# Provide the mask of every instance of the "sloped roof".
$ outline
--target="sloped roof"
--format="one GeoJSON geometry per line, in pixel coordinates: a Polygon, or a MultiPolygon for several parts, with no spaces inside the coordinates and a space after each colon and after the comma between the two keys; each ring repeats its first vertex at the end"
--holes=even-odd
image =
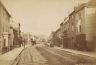
{"type": "Polygon", "coordinates": [[[0,5],[4,8],[8,15],[11,17],[10,13],[8,11],[1,1],[0,0],[0,5]]]}

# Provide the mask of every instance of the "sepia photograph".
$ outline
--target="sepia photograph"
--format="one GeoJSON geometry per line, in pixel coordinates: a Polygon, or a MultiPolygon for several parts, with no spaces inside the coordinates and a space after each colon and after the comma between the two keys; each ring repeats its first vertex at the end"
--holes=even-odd
{"type": "Polygon", "coordinates": [[[0,0],[0,65],[96,65],[96,0],[0,0]]]}

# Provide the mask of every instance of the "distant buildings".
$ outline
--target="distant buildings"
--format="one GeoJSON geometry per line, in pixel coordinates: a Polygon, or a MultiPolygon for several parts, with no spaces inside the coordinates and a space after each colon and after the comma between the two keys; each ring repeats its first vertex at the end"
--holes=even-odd
{"type": "Polygon", "coordinates": [[[85,3],[83,4],[82,4],[76,7],[74,7],[74,11],[69,14],[68,17],[67,16],[61,24],[60,23],[60,28],[55,31],[57,32],[54,32],[55,37],[53,36],[55,44],[53,45],[56,45],[58,43],[60,47],[60,44],[62,44],[64,48],[68,48],[80,50],[89,50],[93,51],[91,50],[96,50],[95,47],[96,49],[96,30],[95,32],[96,24],[96,7],[92,5],[88,4],[90,3],[85,3]],[[58,42],[56,43],[57,40],[59,40],[59,44],[58,42]]]}
{"type": "Polygon", "coordinates": [[[10,29],[11,27],[10,32],[10,37],[13,42],[13,45],[14,47],[21,46],[21,43],[18,41],[20,41],[21,33],[20,27],[20,23],[15,22],[13,19],[11,19],[10,24],[10,29]]]}
{"type": "MultiPolygon", "coordinates": [[[[21,32],[21,35],[24,41],[25,45],[31,45],[31,39],[33,39],[32,33],[31,35],[29,32],[23,33],[25,32],[21,32]]],[[[24,44],[23,43],[23,45],[24,45],[24,44]]]]}
{"type": "Polygon", "coordinates": [[[51,42],[52,42],[51,46],[55,45],[56,46],[60,46],[62,43],[62,32],[61,28],[58,28],[56,31],[51,33],[52,37],[50,38],[52,39],[51,42]]]}

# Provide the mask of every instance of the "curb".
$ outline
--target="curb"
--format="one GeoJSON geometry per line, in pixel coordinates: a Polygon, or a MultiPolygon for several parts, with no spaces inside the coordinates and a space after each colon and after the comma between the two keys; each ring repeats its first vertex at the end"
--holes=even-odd
{"type": "Polygon", "coordinates": [[[18,59],[21,54],[24,50],[25,48],[22,49],[22,50],[18,55],[12,62],[11,65],[16,65],[17,64],[19,60],[18,59]]]}
{"type": "MultiPolygon", "coordinates": [[[[88,57],[95,58],[96,60],[96,57],[94,56],[89,55],[85,54],[80,53],[82,54],[78,53],[77,54],[80,55],[88,57]]],[[[77,53],[69,51],[68,51],[61,48],[62,49],[58,48],[59,49],[67,52],[75,54],[77,53]]]]}

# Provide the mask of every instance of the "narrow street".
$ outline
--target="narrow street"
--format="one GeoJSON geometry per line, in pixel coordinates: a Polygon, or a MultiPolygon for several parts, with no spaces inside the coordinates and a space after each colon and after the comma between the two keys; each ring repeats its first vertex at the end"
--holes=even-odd
{"type": "Polygon", "coordinates": [[[17,61],[16,60],[13,64],[14,65],[96,65],[96,61],[95,63],[96,59],[89,57],[75,54],[71,53],[61,50],[57,49],[59,50],[52,48],[43,46],[43,47],[38,46],[32,47],[33,46],[26,48],[21,54],[17,60],[17,61]],[[14,64],[16,61],[17,62],[18,63],[14,64]]]}
{"type": "Polygon", "coordinates": [[[16,61],[11,65],[43,65],[41,64],[45,65],[45,61],[46,61],[37,51],[35,48],[35,47],[30,46],[30,47],[25,48],[22,52],[17,58],[16,61]]]}
{"type": "Polygon", "coordinates": [[[96,0],[0,0],[0,65],[96,65],[96,0]]]}

